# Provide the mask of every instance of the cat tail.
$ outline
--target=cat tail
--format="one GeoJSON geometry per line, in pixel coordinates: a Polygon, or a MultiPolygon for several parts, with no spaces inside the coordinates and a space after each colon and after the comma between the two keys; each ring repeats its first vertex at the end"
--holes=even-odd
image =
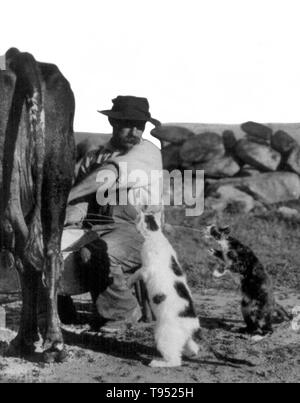
{"type": "Polygon", "coordinates": [[[291,320],[293,319],[293,315],[290,313],[283,307],[278,303],[276,301],[272,317],[272,321],[275,323],[281,323],[285,321],[291,320]]]}
{"type": "Polygon", "coordinates": [[[256,365],[250,361],[246,360],[229,357],[220,352],[213,347],[204,337],[201,329],[198,329],[194,334],[194,339],[198,342],[199,342],[201,346],[205,348],[208,352],[213,354],[217,360],[222,361],[228,363],[229,366],[236,367],[242,366],[255,367],[256,365]]]}

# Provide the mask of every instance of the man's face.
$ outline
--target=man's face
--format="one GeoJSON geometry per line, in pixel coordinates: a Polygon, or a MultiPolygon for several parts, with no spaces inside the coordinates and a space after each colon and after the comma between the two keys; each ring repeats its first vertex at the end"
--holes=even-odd
{"type": "Polygon", "coordinates": [[[139,143],[142,137],[143,133],[145,129],[146,121],[122,120],[118,120],[109,118],[109,121],[113,128],[113,139],[112,139],[114,146],[123,150],[129,150],[135,145],[139,143]]]}

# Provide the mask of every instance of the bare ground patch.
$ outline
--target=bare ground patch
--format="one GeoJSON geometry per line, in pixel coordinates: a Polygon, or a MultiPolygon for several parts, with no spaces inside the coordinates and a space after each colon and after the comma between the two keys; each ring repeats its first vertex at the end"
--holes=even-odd
{"type": "MultiPolygon", "coordinates": [[[[47,365],[37,362],[32,358],[28,360],[4,357],[0,357],[0,382],[26,382],[35,383],[52,382],[56,383],[65,382],[101,382],[125,383],[164,382],[215,382],[300,382],[300,351],[299,334],[293,331],[287,322],[276,327],[273,335],[258,343],[252,342],[249,337],[242,335],[238,330],[243,324],[239,309],[240,295],[236,292],[210,290],[194,292],[205,338],[214,349],[230,359],[245,360],[253,364],[253,368],[246,365],[237,365],[217,359],[204,347],[197,359],[190,361],[186,360],[181,368],[169,369],[151,369],[147,365],[156,352],[153,337],[153,325],[141,324],[129,328],[117,336],[106,336],[88,331],[85,325],[63,326],[69,356],[65,363],[47,365]]],[[[295,293],[286,298],[287,290],[284,289],[277,293],[277,297],[286,308],[300,304],[300,298],[295,293]]],[[[8,320],[10,328],[16,328],[20,304],[14,303],[8,306],[8,320]]],[[[4,352],[6,344],[16,333],[12,330],[0,331],[0,352],[4,352]]]]}

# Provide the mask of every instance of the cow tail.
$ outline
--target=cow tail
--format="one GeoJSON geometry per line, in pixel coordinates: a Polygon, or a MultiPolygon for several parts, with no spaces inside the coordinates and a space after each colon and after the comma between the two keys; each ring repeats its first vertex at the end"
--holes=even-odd
{"type": "Polygon", "coordinates": [[[32,265],[39,270],[43,270],[44,254],[44,250],[42,224],[41,218],[42,200],[43,173],[44,169],[45,151],[45,115],[42,90],[38,74],[36,76],[36,84],[33,88],[32,96],[27,99],[29,112],[30,134],[34,140],[34,158],[35,162],[34,166],[35,188],[35,205],[29,228],[29,234],[25,249],[27,253],[27,257],[32,265]]]}
{"type": "Polygon", "coordinates": [[[36,269],[40,271],[43,270],[44,256],[44,251],[42,225],[41,218],[42,197],[43,175],[45,152],[45,116],[42,87],[38,65],[33,56],[27,53],[21,53],[16,49],[12,49],[6,56],[10,68],[14,71],[22,89],[25,103],[29,120],[29,127],[33,158],[32,169],[32,173],[34,180],[34,208],[31,214],[28,226],[28,237],[25,245],[24,256],[27,261],[36,269]]]}

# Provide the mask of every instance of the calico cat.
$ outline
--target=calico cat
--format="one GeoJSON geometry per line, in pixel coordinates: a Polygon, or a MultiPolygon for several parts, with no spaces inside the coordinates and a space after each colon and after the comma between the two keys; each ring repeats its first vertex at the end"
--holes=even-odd
{"type": "Polygon", "coordinates": [[[221,277],[228,271],[242,275],[241,283],[242,297],[241,307],[244,320],[246,324],[246,331],[253,335],[253,340],[259,340],[267,334],[273,332],[272,325],[273,322],[281,322],[286,318],[291,319],[290,315],[278,304],[275,301],[273,290],[272,282],[266,270],[250,248],[244,245],[236,239],[230,236],[230,227],[220,228],[213,226],[208,226],[206,232],[207,237],[214,239],[221,246],[221,250],[211,249],[210,254],[222,260],[225,264],[225,271],[215,270],[214,277],[221,277]]]}
{"type": "Polygon", "coordinates": [[[199,351],[199,346],[194,338],[199,335],[200,329],[200,324],[194,306],[190,290],[187,284],[186,277],[178,261],[176,253],[162,232],[161,227],[161,218],[159,213],[155,214],[149,214],[141,212],[137,220],[137,229],[143,236],[145,240],[143,245],[141,254],[142,262],[142,268],[130,277],[127,284],[131,286],[138,280],[143,279],[147,289],[149,298],[153,312],[156,318],[155,339],[158,351],[162,354],[163,360],[153,360],[150,364],[151,367],[173,367],[180,366],[182,362],[182,355],[189,357],[197,356],[199,351]]]}

